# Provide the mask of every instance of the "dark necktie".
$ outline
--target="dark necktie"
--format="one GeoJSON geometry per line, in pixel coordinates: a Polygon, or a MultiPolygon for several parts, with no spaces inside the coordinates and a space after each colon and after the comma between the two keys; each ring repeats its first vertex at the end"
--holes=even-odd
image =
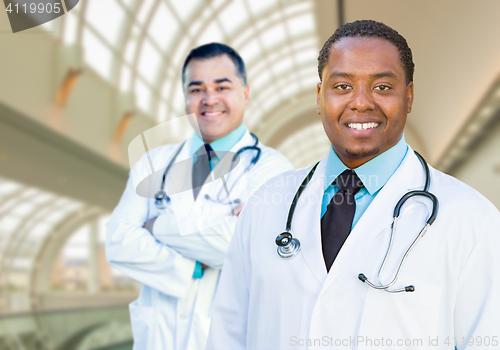
{"type": "Polygon", "coordinates": [[[199,148],[195,154],[196,159],[193,166],[192,175],[193,194],[195,201],[201,189],[201,188],[211,171],[210,160],[215,157],[215,153],[209,144],[205,144],[199,148]]]}
{"type": "Polygon", "coordinates": [[[339,190],[334,196],[327,207],[327,210],[321,220],[321,230],[322,250],[327,271],[329,271],[342,246],[350,233],[356,207],[354,195],[364,186],[354,171],[350,170],[346,170],[336,178],[336,184],[339,190]]]}

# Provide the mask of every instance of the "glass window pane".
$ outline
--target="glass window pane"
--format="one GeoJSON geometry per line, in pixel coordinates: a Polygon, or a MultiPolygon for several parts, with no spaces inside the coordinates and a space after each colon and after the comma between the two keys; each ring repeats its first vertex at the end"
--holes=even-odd
{"type": "Polygon", "coordinates": [[[173,102],[174,107],[175,111],[175,115],[172,117],[179,117],[185,115],[185,113],[183,113],[185,109],[185,102],[184,95],[181,82],[179,82],[175,84],[175,96],[173,102]]]}
{"type": "Polygon", "coordinates": [[[287,16],[295,14],[302,13],[312,12],[313,8],[313,6],[312,1],[300,1],[290,5],[286,6],[283,11],[284,15],[287,16]]]}
{"type": "Polygon", "coordinates": [[[188,19],[196,8],[199,2],[199,0],[173,0],[175,1],[170,0],[170,2],[172,6],[177,14],[181,19],[184,22],[188,19]]]}
{"type": "Polygon", "coordinates": [[[249,0],[251,1],[247,1],[247,3],[253,15],[258,15],[271,7],[276,5],[276,1],[274,0],[249,0]]]}
{"type": "Polygon", "coordinates": [[[265,32],[261,33],[261,39],[265,47],[270,50],[271,49],[277,44],[285,40],[286,40],[286,31],[282,23],[278,23],[267,30],[265,32]]]}
{"type": "Polygon", "coordinates": [[[26,216],[33,212],[35,209],[35,205],[30,203],[23,202],[17,206],[15,206],[13,210],[9,213],[12,215],[21,216],[26,216]]]}
{"type": "Polygon", "coordinates": [[[308,13],[306,14],[290,18],[287,22],[287,27],[292,37],[305,33],[310,33],[314,32],[315,28],[315,24],[314,17],[312,13],[308,13]]]}
{"type": "Polygon", "coordinates": [[[84,59],[87,64],[91,67],[98,73],[107,80],[110,80],[111,76],[111,72],[113,57],[110,49],[105,46],[97,37],[86,28],[84,31],[83,36],[82,43],[84,51],[84,59]]]}
{"type": "Polygon", "coordinates": [[[144,24],[150,13],[152,7],[155,1],[156,0],[144,0],[141,5],[137,16],[137,20],[140,24],[144,24]]]}
{"type": "Polygon", "coordinates": [[[3,181],[1,182],[0,183],[0,196],[3,196],[8,195],[17,191],[21,189],[23,187],[19,184],[14,182],[7,181],[3,181]]]}
{"type": "Polygon", "coordinates": [[[223,11],[219,14],[220,21],[223,26],[226,33],[231,33],[240,26],[248,21],[248,17],[247,10],[241,1],[231,1],[229,5],[225,7],[223,11]]]}
{"type": "Polygon", "coordinates": [[[299,66],[304,64],[307,63],[311,63],[311,66],[314,66],[317,61],[318,51],[312,48],[308,48],[310,49],[305,49],[301,51],[295,53],[296,61],[299,66]]]}
{"type": "Polygon", "coordinates": [[[158,109],[157,120],[158,122],[162,122],[166,120],[167,114],[167,110],[166,105],[163,101],[162,104],[161,102],[158,109]]]}
{"type": "Polygon", "coordinates": [[[125,53],[124,58],[125,56],[125,61],[131,64],[133,64],[133,62],[135,57],[137,46],[137,41],[136,39],[133,39],[129,40],[126,46],[125,53]]]}
{"type": "Polygon", "coordinates": [[[135,86],[135,93],[137,106],[142,110],[147,113],[150,113],[151,105],[151,92],[150,88],[145,85],[140,79],[136,79],[135,86]]]}
{"type": "Polygon", "coordinates": [[[179,28],[179,24],[166,5],[163,1],[158,7],[154,15],[151,23],[149,27],[149,34],[154,41],[158,44],[158,46],[164,50],[170,46],[172,40],[175,36],[179,28]]]}
{"type": "Polygon", "coordinates": [[[158,51],[153,46],[150,41],[146,39],[143,44],[141,49],[138,67],[139,74],[147,80],[150,84],[154,85],[157,77],[159,68],[162,61],[162,57],[158,51]]]}
{"type": "Polygon", "coordinates": [[[168,54],[173,55],[173,56],[171,60],[171,66],[177,67],[180,69],[182,69],[181,63],[183,63],[188,54],[188,50],[192,49],[191,48],[191,43],[189,39],[187,38],[183,38],[181,42],[175,49],[176,50],[170,50],[168,54]]]}
{"type": "Polygon", "coordinates": [[[252,61],[257,57],[261,56],[262,52],[261,46],[260,45],[257,39],[254,39],[244,45],[242,49],[238,50],[239,53],[242,57],[245,63],[247,64],[252,61]]]}
{"type": "Polygon", "coordinates": [[[284,59],[283,57],[280,61],[277,61],[272,67],[275,76],[278,77],[282,77],[283,74],[288,73],[288,75],[294,74],[293,73],[292,68],[294,64],[294,60],[290,57],[286,57],[286,55],[284,59]]]}
{"type": "Polygon", "coordinates": [[[76,39],[78,27],[78,17],[73,13],[75,12],[71,11],[65,15],[64,20],[64,31],[63,36],[64,34],[63,40],[64,44],[69,45],[71,45],[75,43],[77,38],[76,39]]]}
{"type": "Polygon", "coordinates": [[[92,25],[105,39],[110,44],[114,46],[118,45],[118,40],[121,33],[121,27],[125,17],[125,13],[122,7],[116,3],[116,0],[108,0],[104,1],[100,0],[87,0],[86,19],[89,25],[92,25]]]}
{"type": "Polygon", "coordinates": [[[131,71],[129,67],[123,64],[120,77],[120,91],[125,92],[126,92],[130,91],[131,81],[131,71]]]}
{"type": "Polygon", "coordinates": [[[219,42],[223,41],[223,36],[216,22],[214,21],[206,28],[202,31],[201,35],[198,39],[197,42],[197,46],[213,42],[219,42]]]}

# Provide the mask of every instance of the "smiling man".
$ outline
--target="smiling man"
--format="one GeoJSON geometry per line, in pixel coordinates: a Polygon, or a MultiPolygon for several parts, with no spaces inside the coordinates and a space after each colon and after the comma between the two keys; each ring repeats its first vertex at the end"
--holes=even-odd
{"type": "Polygon", "coordinates": [[[407,114],[411,112],[414,94],[412,53],[405,39],[393,29],[379,22],[365,20],[349,23],[341,27],[327,40],[318,58],[317,110],[331,144],[330,152],[317,164],[309,168],[284,173],[272,179],[253,194],[240,217],[226,259],[214,307],[207,349],[399,349],[477,349],[500,345],[500,297],[500,212],[476,191],[455,179],[427,166],[426,162],[406,144],[403,134],[407,114]],[[280,203],[264,203],[267,196],[285,199],[280,203]]]}
{"type": "MultiPolygon", "coordinates": [[[[228,244],[231,239],[239,212],[244,205],[244,199],[270,178],[284,171],[292,169],[290,162],[278,152],[261,144],[243,125],[244,112],[249,103],[249,90],[243,61],[233,49],[223,44],[213,43],[193,49],[185,60],[182,77],[187,113],[196,115],[200,134],[195,133],[182,144],[164,146],[154,149],[133,168],[125,191],[108,224],[106,247],[107,258],[111,266],[140,282],[142,286],[139,298],[130,304],[130,310],[135,350],[178,349],[200,350],[205,346],[213,301],[228,244]],[[157,169],[165,169],[170,162],[186,160],[189,167],[185,173],[175,175],[173,182],[185,182],[191,190],[173,195],[165,208],[157,208],[154,198],[142,198],[136,192],[136,187],[148,174],[149,162],[157,169]],[[239,150],[239,164],[228,174],[224,173],[226,183],[220,180],[210,181],[211,174],[218,172],[221,166],[228,163],[239,150]],[[181,217],[187,218],[191,234],[181,235],[181,217]]],[[[166,178],[166,188],[169,193],[169,182],[173,176],[171,171],[166,178]]]]}

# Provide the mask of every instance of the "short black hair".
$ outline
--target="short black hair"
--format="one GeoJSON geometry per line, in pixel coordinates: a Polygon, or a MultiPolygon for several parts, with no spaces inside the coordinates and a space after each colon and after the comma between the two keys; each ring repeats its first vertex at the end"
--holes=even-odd
{"type": "Polygon", "coordinates": [[[377,37],[388,41],[395,45],[399,52],[402,65],[405,72],[406,83],[413,81],[414,67],[412,52],[407,43],[406,39],[395,30],[385,24],[371,20],[362,20],[344,24],[345,25],[338,28],[330,38],[325,43],[318,56],[318,73],[321,82],[323,69],[327,65],[331,49],[334,43],[339,41],[343,38],[348,37],[377,37]]]}
{"type": "Polygon", "coordinates": [[[214,42],[197,47],[191,50],[189,54],[186,58],[183,65],[182,72],[182,82],[184,86],[185,80],[185,71],[188,64],[191,60],[196,59],[201,60],[208,59],[220,56],[225,54],[228,55],[235,65],[237,74],[242,80],[245,86],[247,83],[247,78],[245,66],[244,62],[239,54],[232,48],[224,44],[214,42]]]}

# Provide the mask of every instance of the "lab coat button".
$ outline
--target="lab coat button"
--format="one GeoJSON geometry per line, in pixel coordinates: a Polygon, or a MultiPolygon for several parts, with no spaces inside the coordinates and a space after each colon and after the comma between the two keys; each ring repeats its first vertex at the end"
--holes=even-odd
{"type": "Polygon", "coordinates": [[[186,320],[187,319],[187,315],[184,313],[180,315],[180,319],[182,320],[186,320]]]}

